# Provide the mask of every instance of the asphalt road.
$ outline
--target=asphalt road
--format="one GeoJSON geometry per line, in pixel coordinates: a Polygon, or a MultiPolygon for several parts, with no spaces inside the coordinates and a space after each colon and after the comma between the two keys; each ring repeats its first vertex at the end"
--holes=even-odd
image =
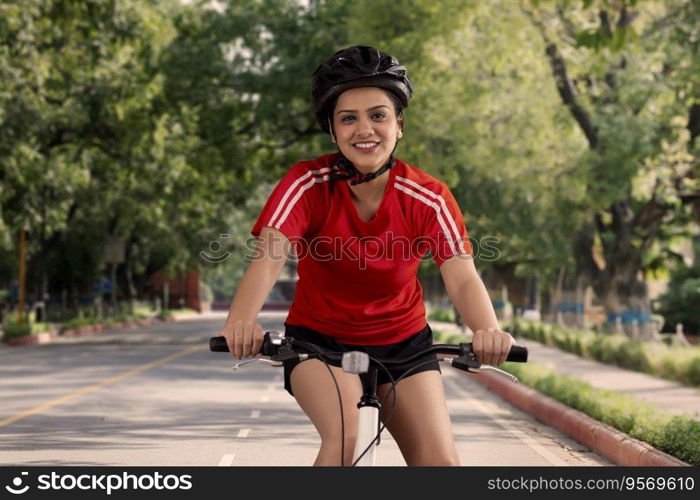
{"type": "MultiPolygon", "coordinates": [[[[208,338],[216,333],[226,317],[218,316],[66,339],[47,345],[24,347],[0,346],[0,465],[185,466],[308,465],[313,462],[320,442],[313,426],[282,387],[282,370],[258,365],[232,373],[233,360],[228,354],[208,352],[208,338]]],[[[444,366],[443,373],[458,451],[463,465],[566,466],[590,466],[611,464],[563,435],[514,408],[473,381],[472,376],[444,366]]],[[[404,465],[402,456],[389,434],[385,433],[377,454],[378,465],[404,465]]],[[[265,329],[280,329],[284,316],[266,313],[259,318],[265,329]]]]}

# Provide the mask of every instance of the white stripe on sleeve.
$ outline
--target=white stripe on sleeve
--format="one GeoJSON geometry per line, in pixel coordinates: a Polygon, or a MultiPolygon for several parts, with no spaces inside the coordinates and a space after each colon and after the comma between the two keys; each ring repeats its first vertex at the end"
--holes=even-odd
{"type": "Polygon", "coordinates": [[[395,187],[399,190],[421,201],[435,210],[438,222],[447,238],[449,244],[454,255],[457,255],[463,252],[458,251],[454,244],[453,239],[451,238],[439,206],[436,202],[430,200],[408,187],[398,183],[395,183],[395,187]]]}
{"type": "MultiPolygon", "coordinates": [[[[414,188],[419,192],[428,195],[439,203],[440,208],[435,210],[438,214],[442,213],[444,217],[449,223],[452,230],[452,238],[457,244],[460,251],[455,253],[467,253],[463,245],[462,239],[453,217],[452,216],[448,209],[444,198],[440,195],[431,191],[411,180],[397,175],[396,180],[405,183],[414,188]]],[[[450,233],[444,226],[443,230],[448,238],[450,233]]]]}
{"type": "MultiPolygon", "coordinates": [[[[315,183],[319,183],[324,182],[330,180],[330,175],[326,175],[321,177],[314,177],[301,187],[297,193],[292,199],[284,212],[277,223],[272,226],[279,230],[282,225],[285,221],[289,215],[294,206],[306,190],[310,189],[315,183]]],[[[313,172],[319,172],[328,171],[331,169],[323,169],[313,172]]]]}
{"type": "MultiPolygon", "coordinates": [[[[285,207],[286,203],[289,198],[299,185],[311,176],[328,172],[332,169],[327,167],[317,170],[310,170],[305,174],[297,179],[294,183],[292,183],[285,193],[272,216],[266,225],[278,228],[281,226],[281,222],[275,223],[277,218],[285,207]]],[[[298,200],[298,196],[292,200],[292,206],[298,200]]],[[[288,213],[288,211],[284,213],[288,213]]]]}

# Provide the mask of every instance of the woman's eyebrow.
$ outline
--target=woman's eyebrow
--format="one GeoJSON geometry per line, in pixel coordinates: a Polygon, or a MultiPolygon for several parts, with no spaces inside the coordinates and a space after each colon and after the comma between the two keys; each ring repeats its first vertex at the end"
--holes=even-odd
{"type": "MultiPolygon", "coordinates": [[[[367,111],[369,111],[383,107],[388,108],[388,106],[386,105],[378,105],[367,109],[367,111]]],[[[340,110],[335,114],[339,114],[345,112],[357,112],[357,110],[340,110]]]]}

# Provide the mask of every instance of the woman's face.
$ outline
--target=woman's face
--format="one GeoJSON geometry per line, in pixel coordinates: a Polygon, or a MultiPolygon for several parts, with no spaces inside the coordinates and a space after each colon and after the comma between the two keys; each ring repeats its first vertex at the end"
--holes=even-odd
{"type": "Polygon", "coordinates": [[[339,97],[333,112],[333,128],[336,142],[340,150],[355,166],[363,175],[377,170],[387,162],[397,140],[401,135],[401,129],[402,117],[397,117],[395,111],[394,104],[385,91],[377,87],[361,87],[345,91],[339,97]]]}

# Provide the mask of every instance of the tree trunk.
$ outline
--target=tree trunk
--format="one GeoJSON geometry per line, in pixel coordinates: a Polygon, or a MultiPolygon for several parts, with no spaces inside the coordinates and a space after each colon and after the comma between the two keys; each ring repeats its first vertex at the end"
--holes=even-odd
{"type": "Polygon", "coordinates": [[[129,299],[129,310],[130,314],[134,314],[135,303],[137,299],[137,290],[134,284],[132,264],[133,258],[132,260],[133,245],[128,245],[126,253],[126,258],[124,264],[125,275],[127,284],[129,299]]]}
{"type": "Polygon", "coordinates": [[[558,306],[561,301],[563,288],[564,284],[564,280],[566,275],[567,267],[564,265],[559,268],[559,270],[555,288],[550,291],[550,305],[549,312],[552,320],[556,319],[558,311],[558,306]]]}

